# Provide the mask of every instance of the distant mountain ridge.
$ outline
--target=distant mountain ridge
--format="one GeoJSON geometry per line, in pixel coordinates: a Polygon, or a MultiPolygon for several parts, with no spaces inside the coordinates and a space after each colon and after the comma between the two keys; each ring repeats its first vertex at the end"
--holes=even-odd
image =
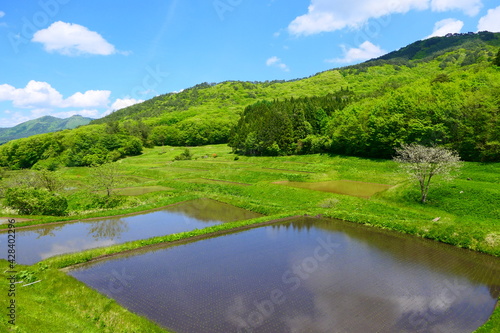
{"type": "Polygon", "coordinates": [[[89,124],[93,119],[92,118],[84,117],[79,115],[75,115],[71,117],[63,119],[50,116],[45,116],[19,124],[10,128],[0,128],[0,145],[11,140],[28,137],[33,135],[47,133],[67,129],[72,129],[80,126],[89,124]]]}

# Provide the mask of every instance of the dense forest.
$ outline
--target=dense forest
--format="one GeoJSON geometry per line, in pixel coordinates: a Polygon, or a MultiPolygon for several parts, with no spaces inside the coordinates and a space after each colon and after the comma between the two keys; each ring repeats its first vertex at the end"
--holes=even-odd
{"type": "MultiPolygon", "coordinates": [[[[389,158],[394,154],[394,148],[406,143],[419,143],[427,146],[440,145],[457,150],[463,159],[475,161],[500,161],[500,94],[499,75],[492,71],[482,71],[469,73],[461,72],[453,74],[440,73],[431,78],[427,77],[404,84],[393,81],[392,86],[401,85],[397,88],[375,94],[368,98],[357,97],[354,91],[340,91],[322,98],[307,98],[257,103],[246,108],[230,139],[229,144],[236,152],[249,155],[274,155],[301,154],[323,152],[370,157],[389,158]]],[[[397,70],[388,66],[384,69],[389,72],[397,70]]]]}
{"type": "Polygon", "coordinates": [[[143,148],[158,145],[191,146],[208,144],[229,143],[237,153],[252,155],[279,155],[324,152],[371,157],[389,158],[394,154],[394,149],[404,143],[418,142],[427,145],[442,145],[457,150],[463,159],[474,161],[500,161],[500,33],[481,32],[476,34],[457,34],[418,41],[399,50],[361,64],[329,70],[307,78],[288,81],[202,83],[178,93],[169,93],[115,112],[86,126],[12,141],[0,146],[0,165],[14,169],[97,165],[126,156],[140,154],[143,148]]]}
{"type": "Polygon", "coordinates": [[[344,108],[354,100],[354,95],[351,91],[342,89],[338,92],[319,97],[292,98],[273,102],[263,101],[246,107],[238,123],[232,131],[229,144],[236,152],[248,155],[285,155],[297,153],[305,154],[323,152],[328,144],[325,132],[330,118],[344,108]]]}

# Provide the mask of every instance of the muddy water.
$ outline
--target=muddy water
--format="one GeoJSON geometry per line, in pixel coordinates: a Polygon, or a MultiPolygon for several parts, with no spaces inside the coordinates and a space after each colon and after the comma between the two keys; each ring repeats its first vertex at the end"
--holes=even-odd
{"type": "MultiPolygon", "coordinates": [[[[16,230],[16,262],[29,265],[55,255],[76,252],[88,249],[170,234],[202,228],[221,223],[248,219],[260,216],[260,215],[234,206],[208,199],[200,199],[181,203],[166,208],[162,210],[118,218],[108,218],[100,220],[85,221],[16,230]]],[[[7,258],[7,237],[4,231],[0,236],[0,245],[5,245],[5,251],[0,251],[0,258],[7,258]]]]}
{"type": "Polygon", "coordinates": [[[69,274],[116,300],[127,308],[177,332],[419,332],[471,332],[486,321],[492,312],[500,292],[500,259],[429,241],[339,221],[324,219],[302,218],[290,222],[248,230],[223,236],[94,263],[72,270],[69,274]]]}
{"type": "Polygon", "coordinates": [[[333,181],[313,182],[277,182],[277,184],[319,191],[335,193],[367,198],[377,193],[385,190],[391,187],[390,185],[344,180],[337,180],[333,181]]]}

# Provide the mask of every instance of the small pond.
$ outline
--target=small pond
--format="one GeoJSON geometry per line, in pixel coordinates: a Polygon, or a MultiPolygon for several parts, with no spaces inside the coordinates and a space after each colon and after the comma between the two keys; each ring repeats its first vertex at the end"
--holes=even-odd
{"type": "Polygon", "coordinates": [[[319,191],[328,192],[353,196],[368,198],[376,193],[386,190],[392,186],[390,185],[346,180],[333,180],[335,181],[311,182],[293,182],[283,181],[274,183],[276,184],[319,191]]]}
{"type": "MultiPolygon", "coordinates": [[[[30,265],[39,261],[55,255],[81,251],[92,248],[107,246],[120,243],[198,229],[221,223],[249,219],[262,215],[210,199],[198,199],[177,204],[167,207],[162,210],[127,216],[69,223],[47,225],[42,227],[20,228],[16,230],[16,261],[21,264],[30,265]]],[[[6,244],[7,233],[3,231],[0,235],[0,244],[6,244]]],[[[7,259],[7,251],[0,251],[0,258],[7,259]]]]}
{"type": "Polygon", "coordinates": [[[127,308],[179,333],[210,332],[305,332],[448,332],[452,333],[471,332],[485,322],[492,313],[500,292],[500,259],[435,242],[329,219],[300,218],[295,220],[274,225],[261,227],[189,243],[115,257],[74,268],[69,274],[114,299],[127,308]]]}

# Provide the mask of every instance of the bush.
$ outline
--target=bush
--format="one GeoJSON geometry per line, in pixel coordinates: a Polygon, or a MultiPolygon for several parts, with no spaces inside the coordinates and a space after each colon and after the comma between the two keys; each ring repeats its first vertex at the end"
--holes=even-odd
{"type": "Polygon", "coordinates": [[[115,208],[122,204],[124,199],[122,197],[114,196],[100,195],[96,194],[92,194],[91,196],[89,205],[87,205],[86,209],[97,209],[95,208],[106,209],[115,208]]]}
{"type": "Polygon", "coordinates": [[[46,189],[39,189],[22,187],[20,188],[8,188],[5,195],[5,205],[10,207],[19,211],[20,214],[27,215],[42,215],[63,216],[67,214],[67,210],[68,204],[66,198],[55,193],[50,192],[46,189]]]}
{"type": "Polygon", "coordinates": [[[179,155],[174,158],[174,162],[176,160],[191,160],[193,157],[193,155],[188,148],[184,148],[186,149],[179,155]]]}

